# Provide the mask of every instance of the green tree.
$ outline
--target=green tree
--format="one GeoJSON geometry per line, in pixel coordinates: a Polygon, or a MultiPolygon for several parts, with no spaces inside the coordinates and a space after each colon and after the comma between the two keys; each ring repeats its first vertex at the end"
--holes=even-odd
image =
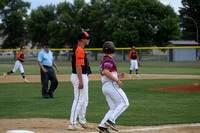
{"type": "Polygon", "coordinates": [[[82,11],[81,14],[79,22],[83,30],[84,29],[88,29],[89,34],[93,35],[92,36],[91,42],[89,46],[90,47],[102,47],[103,42],[107,40],[112,40],[110,36],[112,34],[110,33],[109,33],[105,26],[106,24],[106,23],[111,16],[111,15],[113,12],[109,5],[107,5],[107,3],[102,0],[95,0],[97,1],[92,1],[92,3],[93,4],[84,6],[82,11]]]}
{"type": "Polygon", "coordinates": [[[58,4],[57,9],[57,20],[51,21],[48,26],[48,31],[50,34],[51,38],[51,42],[57,46],[58,47],[63,47],[63,45],[72,46],[77,44],[77,35],[82,29],[79,24],[78,22],[80,18],[80,13],[82,9],[82,8],[85,4],[84,0],[74,0],[74,4],[72,4],[68,2],[63,2],[58,4]]]}
{"type": "MultiPolygon", "coordinates": [[[[112,31],[112,36],[114,40],[118,46],[130,46],[134,45],[139,46],[153,46],[151,45],[162,46],[163,42],[167,42],[168,40],[175,39],[175,40],[180,38],[180,33],[178,28],[178,24],[179,20],[178,17],[170,6],[166,6],[162,4],[156,0],[127,0],[129,1],[118,0],[116,5],[115,8],[117,12],[109,19],[106,25],[106,28],[112,31]]],[[[112,0],[107,0],[110,1],[114,1],[112,0]]]]}
{"type": "Polygon", "coordinates": [[[25,18],[27,15],[27,9],[30,8],[30,3],[26,2],[23,2],[23,0],[1,0],[0,5],[0,21],[1,19],[0,25],[1,35],[5,40],[3,41],[2,48],[16,48],[23,44],[25,44],[26,40],[26,27],[25,18]]]}
{"type": "MultiPolygon", "coordinates": [[[[182,39],[187,40],[196,40],[197,42],[197,37],[196,33],[197,35],[197,30],[196,26],[199,27],[200,25],[200,1],[198,0],[182,0],[182,4],[183,6],[184,7],[180,8],[179,13],[180,13],[181,25],[180,25],[182,32],[182,39]]],[[[198,39],[199,41],[199,36],[198,39]]]]}
{"type": "Polygon", "coordinates": [[[115,43],[117,47],[128,47],[133,45],[140,46],[150,46],[154,45],[159,46],[163,46],[163,42],[167,42],[169,40],[176,40],[180,38],[180,33],[178,25],[179,19],[177,15],[174,11],[171,6],[166,6],[156,0],[125,0],[127,1],[121,0],[94,0],[91,4],[84,7],[81,14],[81,20],[85,21],[80,22],[81,26],[85,29],[89,29],[93,36],[91,43],[92,43],[91,47],[102,47],[103,42],[106,40],[111,40],[115,43]]]}
{"type": "MultiPolygon", "coordinates": [[[[36,46],[41,46],[44,42],[48,41],[52,38],[51,37],[47,29],[49,22],[56,20],[57,16],[55,13],[56,9],[55,5],[50,4],[52,5],[41,6],[34,10],[32,10],[30,15],[27,19],[28,29],[28,37],[32,42],[33,46],[38,45],[36,46]]],[[[52,47],[54,47],[53,44],[52,47]]]]}

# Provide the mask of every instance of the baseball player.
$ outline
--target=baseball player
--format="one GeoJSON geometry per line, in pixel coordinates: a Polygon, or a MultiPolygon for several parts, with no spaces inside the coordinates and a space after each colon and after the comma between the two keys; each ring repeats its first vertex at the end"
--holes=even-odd
{"type": "Polygon", "coordinates": [[[108,131],[108,127],[116,131],[118,131],[118,130],[115,124],[115,120],[126,110],[129,105],[129,102],[127,97],[123,90],[121,89],[122,85],[122,82],[117,78],[124,78],[124,73],[122,73],[118,75],[117,71],[117,67],[112,57],[115,51],[115,47],[113,42],[109,41],[106,41],[103,46],[103,52],[105,55],[100,64],[100,69],[102,85],[102,91],[106,98],[106,100],[110,109],[109,110],[97,128],[97,131],[99,131],[99,133],[111,133],[108,131]]]}
{"type": "Polygon", "coordinates": [[[3,74],[3,78],[4,78],[8,75],[15,72],[19,69],[21,72],[21,74],[24,80],[24,82],[29,82],[25,77],[24,73],[24,69],[22,63],[23,62],[25,61],[24,56],[24,51],[25,47],[23,46],[21,46],[20,51],[17,55],[16,58],[17,56],[17,62],[16,60],[14,68],[10,71],[6,73],[3,74]]]}
{"type": "Polygon", "coordinates": [[[131,74],[134,67],[136,72],[136,77],[139,78],[140,77],[138,73],[138,67],[139,57],[137,51],[135,51],[135,46],[132,46],[132,51],[130,51],[129,56],[130,67],[129,76],[131,79],[131,74]]]}
{"type": "Polygon", "coordinates": [[[83,130],[87,128],[93,128],[93,127],[87,124],[86,121],[85,114],[86,116],[86,111],[88,103],[88,84],[89,80],[88,78],[88,74],[92,74],[91,73],[87,57],[87,55],[84,49],[85,46],[89,45],[90,39],[91,38],[87,32],[83,31],[82,32],[78,34],[78,45],[73,48],[72,55],[72,70],[71,81],[73,85],[74,89],[74,99],[71,111],[70,121],[70,125],[68,126],[68,130],[75,131],[79,131],[83,130]],[[77,125],[77,118],[79,115],[79,125],[77,125]]]}

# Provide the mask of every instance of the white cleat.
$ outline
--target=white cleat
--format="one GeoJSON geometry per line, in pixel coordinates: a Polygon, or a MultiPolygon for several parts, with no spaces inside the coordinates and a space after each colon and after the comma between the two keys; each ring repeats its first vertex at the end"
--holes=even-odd
{"type": "Polygon", "coordinates": [[[31,82],[26,79],[23,81],[29,83],[27,82],[31,82]]]}
{"type": "Polygon", "coordinates": [[[141,78],[140,77],[137,73],[136,76],[137,78],[141,78]]]}
{"type": "Polygon", "coordinates": [[[84,128],[81,127],[76,125],[71,125],[71,123],[68,127],[68,130],[73,131],[84,131],[84,128]]]}
{"type": "Polygon", "coordinates": [[[3,76],[4,79],[7,75],[7,73],[4,73],[3,76]]]}
{"type": "Polygon", "coordinates": [[[131,78],[131,74],[129,74],[129,78],[131,78]]]}
{"type": "Polygon", "coordinates": [[[81,127],[85,129],[91,129],[95,128],[91,125],[88,125],[87,123],[85,124],[79,124],[79,127],[81,127]]]}

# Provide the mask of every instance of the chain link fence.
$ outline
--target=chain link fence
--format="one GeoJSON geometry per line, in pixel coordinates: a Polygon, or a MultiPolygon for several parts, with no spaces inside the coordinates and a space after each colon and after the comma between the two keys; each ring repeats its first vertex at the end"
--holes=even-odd
{"type": "MultiPolygon", "coordinates": [[[[138,53],[140,62],[143,66],[148,67],[200,67],[199,54],[199,47],[185,48],[169,48],[165,47],[164,49],[158,47],[156,48],[135,48],[138,53]],[[176,60],[180,58],[180,60],[176,60]]],[[[54,57],[54,59],[58,65],[65,66],[71,66],[71,49],[50,49],[53,53],[54,57]]],[[[131,50],[130,48],[117,48],[115,53],[113,57],[117,64],[121,66],[129,66],[129,59],[128,55],[131,50]]],[[[104,55],[101,48],[92,49],[92,48],[89,49],[85,48],[86,52],[87,53],[89,62],[91,66],[99,66],[100,62],[104,55]]],[[[20,51],[18,50],[14,50],[10,49],[4,50],[5,49],[0,49],[0,64],[14,64],[16,60],[16,54],[20,51]]],[[[37,49],[31,50],[25,50],[25,57],[26,61],[22,64],[27,65],[38,65],[37,60],[38,54],[41,49],[37,49]]]]}

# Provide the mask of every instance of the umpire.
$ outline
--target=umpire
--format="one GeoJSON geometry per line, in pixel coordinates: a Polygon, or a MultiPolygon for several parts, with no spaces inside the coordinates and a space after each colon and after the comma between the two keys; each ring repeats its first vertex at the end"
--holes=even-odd
{"type": "Polygon", "coordinates": [[[51,67],[54,66],[58,72],[60,71],[55,62],[53,59],[53,53],[49,50],[50,48],[50,44],[47,42],[46,41],[43,45],[43,50],[39,52],[38,56],[38,60],[37,60],[39,65],[41,69],[40,70],[41,77],[42,89],[42,97],[45,98],[54,98],[53,94],[58,85],[58,81],[53,68],[51,67]],[[48,84],[49,80],[51,81],[51,85],[49,91],[48,88],[48,84]]]}

